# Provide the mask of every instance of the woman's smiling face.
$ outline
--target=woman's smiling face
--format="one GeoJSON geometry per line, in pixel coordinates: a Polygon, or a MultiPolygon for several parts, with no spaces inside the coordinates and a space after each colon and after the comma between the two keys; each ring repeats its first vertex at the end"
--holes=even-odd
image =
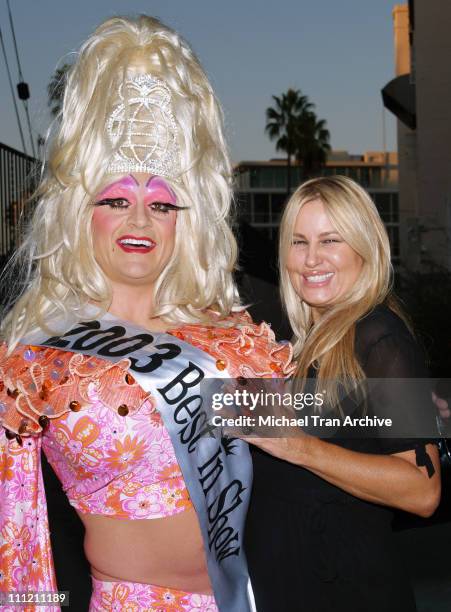
{"type": "Polygon", "coordinates": [[[322,201],[317,199],[305,203],[300,209],[295,222],[292,241],[287,261],[287,268],[292,286],[299,297],[312,307],[313,315],[316,320],[323,309],[340,302],[349,294],[361,274],[363,263],[362,257],[345,242],[332,224],[322,201]]]}
{"type": "Polygon", "coordinates": [[[110,183],[96,196],[94,204],[95,208],[92,219],[92,231],[95,259],[105,274],[113,284],[141,286],[146,285],[152,288],[167,265],[174,251],[177,213],[176,197],[169,185],[160,177],[144,173],[133,173],[110,183]]]}

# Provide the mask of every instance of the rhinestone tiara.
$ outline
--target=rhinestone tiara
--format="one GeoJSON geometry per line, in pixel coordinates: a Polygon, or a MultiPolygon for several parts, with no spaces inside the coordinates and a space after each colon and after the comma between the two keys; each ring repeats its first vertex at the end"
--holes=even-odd
{"type": "Polygon", "coordinates": [[[106,122],[106,130],[111,144],[115,150],[107,167],[107,173],[119,173],[144,172],[175,179],[180,175],[180,155],[177,137],[178,131],[171,105],[171,92],[164,82],[149,74],[140,74],[127,78],[118,88],[118,102],[114,107],[106,122]]]}

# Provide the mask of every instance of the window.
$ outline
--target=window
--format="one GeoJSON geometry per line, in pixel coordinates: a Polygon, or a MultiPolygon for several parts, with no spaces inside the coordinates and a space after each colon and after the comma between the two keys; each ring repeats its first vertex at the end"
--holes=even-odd
{"type": "Polygon", "coordinates": [[[360,182],[359,169],[360,168],[354,167],[348,167],[347,170],[347,176],[353,180],[359,183],[360,182]]]}
{"type": "Polygon", "coordinates": [[[382,219],[384,223],[388,223],[392,222],[391,193],[375,193],[374,198],[377,208],[382,219]]]}
{"type": "Polygon", "coordinates": [[[252,188],[256,188],[260,187],[260,176],[259,169],[257,168],[251,168],[250,171],[250,187],[252,188]]]}
{"type": "Polygon", "coordinates": [[[238,188],[245,189],[249,188],[250,184],[250,170],[247,168],[242,170],[235,173],[235,183],[238,188]]]}
{"type": "Polygon", "coordinates": [[[387,226],[387,230],[389,238],[391,249],[392,258],[396,259],[400,256],[399,233],[399,227],[394,225],[390,226],[387,226]]]}
{"type": "Polygon", "coordinates": [[[399,224],[399,196],[397,192],[376,192],[371,194],[376,204],[378,210],[385,225],[388,235],[390,243],[392,258],[394,263],[399,263],[400,251],[399,224]]]}
{"type": "Polygon", "coordinates": [[[392,208],[392,221],[396,223],[399,223],[399,194],[396,192],[391,194],[392,208]]]}
{"type": "Polygon", "coordinates": [[[292,165],[290,174],[291,180],[291,189],[296,188],[303,179],[303,177],[301,174],[301,167],[299,166],[293,166],[292,165]]]}
{"type": "Polygon", "coordinates": [[[364,187],[368,187],[370,184],[370,169],[367,167],[361,167],[360,170],[360,184],[364,187]]]}
{"type": "Polygon", "coordinates": [[[373,194],[377,208],[382,218],[385,223],[399,223],[399,196],[397,192],[385,192],[383,193],[377,193],[373,194]]]}
{"type": "Polygon", "coordinates": [[[269,194],[254,194],[254,222],[259,223],[265,223],[270,222],[270,207],[269,194]]]}
{"type": "Polygon", "coordinates": [[[236,203],[237,213],[241,219],[250,223],[252,222],[252,202],[251,197],[249,193],[238,193],[236,197],[236,203]]]}
{"type": "Polygon", "coordinates": [[[286,189],[287,185],[287,171],[286,167],[277,167],[273,169],[274,171],[274,179],[275,179],[271,185],[271,187],[282,188],[286,189]]]}
{"type": "Polygon", "coordinates": [[[374,187],[378,187],[382,186],[381,183],[381,168],[379,167],[372,167],[370,173],[370,185],[374,187]]]}
{"type": "Polygon", "coordinates": [[[286,194],[274,193],[271,195],[271,199],[272,223],[279,223],[287,198],[286,194]]]}
{"type": "MultiPolygon", "coordinates": [[[[250,168],[250,173],[249,184],[250,188],[265,189],[286,189],[287,183],[287,170],[286,166],[258,166],[250,168]]],[[[301,179],[300,169],[299,166],[291,166],[290,171],[291,187],[293,188],[297,186],[301,179]]],[[[244,185],[241,181],[239,184],[244,185]]]]}

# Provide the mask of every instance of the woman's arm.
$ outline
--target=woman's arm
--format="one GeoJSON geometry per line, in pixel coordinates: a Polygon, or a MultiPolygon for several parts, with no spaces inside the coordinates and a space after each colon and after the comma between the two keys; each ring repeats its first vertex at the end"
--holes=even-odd
{"type": "Polygon", "coordinates": [[[417,466],[415,450],[410,450],[390,455],[376,455],[352,451],[312,436],[305,436],[294,438],[244,438],[249,442],[259,447],[272,455],[309,470],[334,485],[359,498],[368,501],[401,509],[425,517],[431,516],[439,503],[441,490],[439,457],[436,445],[428,444],[426,449],[434,468],[434,473],[429,477],[426,467],[417,466]]]}
{"type": "MultiPolygon", "coordinates": [[[[334,485],[363,500],[402,509],[424,517],[430,516],[439,504],[441,490],[439,457],[437,447],[433,444],[427,444],[425,448],[421,439],[405,438],[399,441],[380,438],[381,454],[374,454],[350,450],[310,435],[301,435],[301,437],[281,439],[246,439],[271,454],[307,469],[334,485]]],[[[372,384],[369,398],[373,413],[396,417],[397,424],[404,424],[406,432],[425,432],[425,437],[431,433],[422,426],[432,427],[435,418],[426,387],[408,383],[408,379],[427,378],[423,354],[403,323],[394,314],[382,312],[366,319],[356,331],[356,341],[362,354],[362,364],[367,378],[377,381],[390,380],[390,384],[372,384]]]]}

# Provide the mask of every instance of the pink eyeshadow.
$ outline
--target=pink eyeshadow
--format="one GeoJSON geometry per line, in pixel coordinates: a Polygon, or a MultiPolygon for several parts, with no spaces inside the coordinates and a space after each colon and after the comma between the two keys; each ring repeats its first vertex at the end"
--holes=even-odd
{"type": "Polygon", "coordinates": [[[177,199],[173,191],[169,186],[162,178],[158,177],[153,177],[146,183],[146,188],[147,194],[153,197],[158,198],[163,198],[169,203],[176,204],[177,199]]]}
{"type": "Polygon", "coordinates": [[[119,197],[124,194],[129,194],[130,191],[136,192],[138,188],[135,180],[130,176],[126,176],[119,180],[108,185],[97,197],[98,199],[102,199],[108,196],[111,197],[119,197]]]}

